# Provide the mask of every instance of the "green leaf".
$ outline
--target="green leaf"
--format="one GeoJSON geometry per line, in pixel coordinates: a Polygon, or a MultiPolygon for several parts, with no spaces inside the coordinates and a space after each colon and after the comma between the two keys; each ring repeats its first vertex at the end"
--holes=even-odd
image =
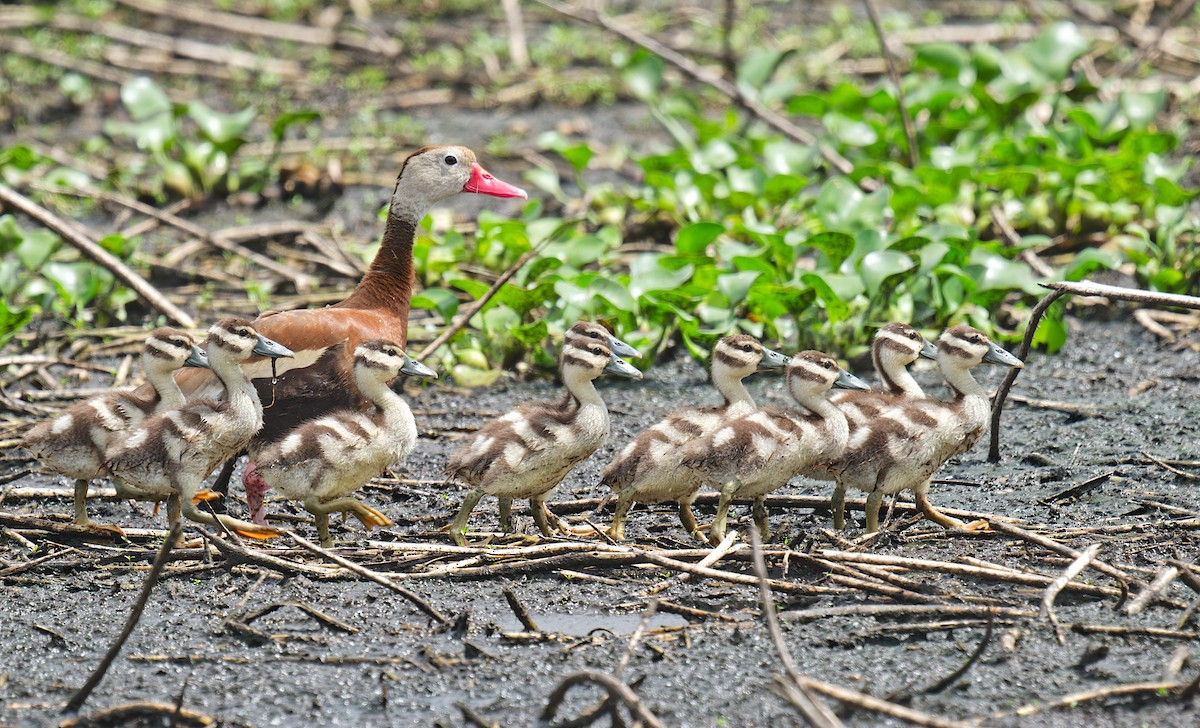
{"type": "Polygon", "coordinates": [[[544,319],[540,319],[531,323],[519,325],[511,329],[511,333],[517,340],[530,347],[535,346],[546,340],[549,335],[549,331],[547,323],[544,319]]]}
{"type": "Polygon", "coordinates": [[[922,44],[916,47],[916,53],[914,63],[914,68],[930,68],[946,79],[958,80],[964,69],[971,68],[971,57],[969,52],[958,43],[938,43],[922,44]]]}
{"type": "Polygon", "coordinates": [[[718,236],[724,232],[724,226],[709,222],[696,222],[681,228],[677,234],[675,244],[678,251],[684,255],[703,255],[708,245],[715,241],[718,236]]]}
{"type": "Polygon", "coordinates": [[[630,263],[630,270],[629,291],[636,299],[650,291],[664,290],[671,291],[687,283],[691,278],[694,270],[693,266],[689,265],[673,270],[662,265],[662,256],[654,254],[645,254],[635,257],[630,263]]]}
{"type": "Polygon", "coordinates": [[[173,105],[166,93],[149,77],[136,77],[126,82],[121,89],[121,99],[131,118],[137,121],[145,120],[153,116],[169,112],[173,109],[173,105]]]}
{"type": "Polygon", "coordinates": [[[829,258],[831,268],[836,271],[842,264],[854,248],[855,244],[854,238],[847,234],[839,232],[824,232],[813,236],[804,241],[803,244],[821,251],[829,258]]]}
{"type": "Polygon", "coordinates": [[[850,312],[849,307],[820,276],[812,273],[807,273],[801,276],[801,281],[812,289],[824,305],[828,319],[832,324],[848,319],[850,312]]]}
{"type": "Polygon", "coordinates": [[[458,310],[460,303],[458,297],[450,290],[443,288],[426,288],[412,297],[410,302],[411,306],[419,309],[436,310],[445,322],[450,322],[458,310]]]}
{"type": "Polygon", "coordinates": [[[1183,205],[1196,196],[1197,192],[1185,190],[1173,181],[1164,177],[1157,177],[1153,182],[1157,195],[1157,203],[1164,205],[1174,207],[1183,205]]]}
{"type": "Polygon", "coordinates": [[[637,306],[634,298],[626,287],[608,278],[597,277],[590,283],[590,289],[594,294],[599,296],[620,311],[632,313],[637,312],[637,306]]]}
{"type": "Polygon", "coordinates": [[[744,300],[750,288],[762,273],[758,271],[746,271],[748,272],[726,273],[717,278],[717,290],[723,294],[731,305],[736,305],[744,300]]]}
{"type": "Polygon", "coordinates": [[[827,112],[829,107],[825,97],[821,95],[813,94],[804,94],[795,96],[788,102],[787,107],[788,112],[795,115],[802,115],[816,117],[821,117],[827,112]]]}
{"type": "Polygon", "coordinates": [[[273,123],[271,132],[273,140],[280,143],[284,138],[288,129],[294,125],[299,124],[306,124],[321,118],[321,114],[313,110],[304,110],[300,111],[285,112],[278,115],[273,123]]]}
{"type": "Polygon", "coordinates": [[[0,297],[0,347],[4,346],[12,337],[26,326],[33,316],[33,310],[25,307],[10,307],[9,302],[0,297]]]}
{"type": "Polygon", "coordinates": [[[1032,66],[1053,80],[1060,81],[1066,78],[1074,61],[1087,52],[1091,44],[1072,22],[1060,21],[1047,26],[1039,35],[1024,48],[1024,54],[1032,66]]]}
{"type": "Polygon", "coordinates": [[[825,115],[823,122],[826,127],[841,143],[854,147],[864,147],[873,144],[878,140],[878,136],[874,128],[869,124],[860,120],[853,119],[842,114],[832,112],[825,115]]]}
{"type": "Polygon", "coordinates": [[[643,51],[638,51],[624,69],[622,73],[622,79],[628,87],[633,95],[643,101],[653,100],[657,95],[662,82],[664,67],[664,61],[656,55],[643,51]]]}
{"type": "Polygon", "coordinates": [[[912,269],[917,264],[906,254],[891,250],[875,250],[864,255],[859,265],[861,276],[868,295],[874,295],[880,291],[884,282],[892,276],[900,274],[912,269]]]}
{"type": "Polygon", "coordinates": [[[242,142],[244,134],[257,115],[257,110],[251,107],[231,114],[225,114],[213,110],[201,101],[194,101],[188,104],[187,113],[198,125],[204,137],[218,146],[224,147],[232,142],[242,142]]]}

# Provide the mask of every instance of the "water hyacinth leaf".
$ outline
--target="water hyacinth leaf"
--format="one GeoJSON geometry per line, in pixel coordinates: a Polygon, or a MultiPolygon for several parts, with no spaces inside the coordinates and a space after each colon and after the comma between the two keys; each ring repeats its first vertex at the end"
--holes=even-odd
{"type": "Polygon", "coordinates": [[[199,127],[204,137],[220,147],[227,148],[230,144],[244,142],[243,135],[257,116],[257,110],[251,107],[238,112],[227,114],[215,111],[200,101],[192,101],[187,108],[187,114],[199,127]]]}
{"type": "Polygon", "coordinates": [[[549,334],[549,329],[547,323],[543,318],[533,322],[516,326],[511,329],[511,333],[515,339],[530,347],[535,346],[547,339],[549,334]]]}
{"type": "Polygon", "coordinates": [[[637,305],[629,290],[619,283],[609,278],[598,277],[591,281],[590,289],[593,294],[600,297],[619,310],[625,312],[633,313],[637,311],[637,305]]]}
{"type": "Polygon", "coordinates": [[[120,93],[121,99],[131,118],[137,121],[145,120],[153,116],[169,112],[173,109],[173,105],[166,93],[150,77],[135,77],[122,85],[120,93]]]}
{"type": "Polygon", "coordinates": [[[11,307],[7,300],[0,298],[0,347],[4,346],[15,334],[26,326],[32,318],[34,312],[30,309],[25,307],[11,307]]]}
{"type": "Polygon", "coordinates": [[[455,382],[463,387],[476,388],[487,387],[496,383],[503,374],[502,369],[482,369],[459,363],[452,367],[451,375],[455,382]]]}
{"type": "Polygon", "coordinates": [[[662,256],[651,254],[644,254],[636,257],[630,263],[630,274],[629,291],[634,298],[639,298],[648,291],[663,290],[672,290],[681,286],[691,279],[694,266],[688,265],[673,270],[663,265],[662,256]]]}
{"type": "Polygon", "coordinates": [[[1024,54],[1032,66],[1038,69],[1052,80],[1059,81],[1065,79],[1070,72],[1072,64],[1088,50],[1091,44],[1082,34],[1074,23],[1060,21],[1047,26],[1036,38],[1024,47],[1024,54]]]}
{"type": "Polygon", "coordinates": [[[450,290],[443,288],[427,288],[411,297],[410,305],[414,308],[437,311],[445,323],[449,323],[457,312],[460,304],[458,297],[450,290]]]}
{"type": "Polygon", "coordinates": [[[744,300],[748,291],[756,279],[761,275],[761,271],[746,271],[748,272],[726,273],[717,278],[717,290],[722,293],[731,305],[736,305],[744,300]]]}
{"type": "Polygon", "coordinates": [[[878,141],[878,136],[874,128],[868,123],[835,112],[831,112],[824,117],[823,124],[841,143],[853,147],[863,147],[871,145],[878,141]]]}
{"type": "Polygon", "coordinates": [[[917,45],[915,51],[914,68],[929,68],[945,78],[958,81],[964,69],[972,68],[972,59],[970,53],[959,44],[939,42],[917,45]]]}
{"type": "Polygon", "coordinates": [[[824,232],[813,236],[804,241],[803,245],[817,249],[829,258],[831,268],[838,269],[853,250],[855,245],[855,239],[847,234],[839,232],[824,232]]]}
{"type": "Polygon", "coordinates": [[[273,140],[280,143],[285,137],[288,129],[299,124],[307,124],[321,118],[321,114],[313,110],[303,110],[299,111],[290,111],[279,114],[276,118],[272,125],[271,134],[273,140]]]}
{"type": "Polygon", "coordinates": [[[864,255],[859,264],[859,269],[867,294],[872,295],[880,291],[885,281],[891,277],[911,270],[916,264],[908,255],[890,250],[875,250],[864,255]]]}
{"type": "Polygon", "coordinates": [[[811,289],[823,304],[830,322],[834,323],[842,321],[849,317],[850,311],[849,307],[821,276],[811,273],[807,273],[801,276],[801,281],[811,289]]]}
{"type": "Polygon", "coordinates": [[[720,234],[724,232],[724,227],[716,223],[706,222],[696,222],[685,226],[678,231],[675,243],[676,249],[683,255],[703,255],[709,244],[715,241],[720,234]]]}
{"type": "Polygon", "coordinates": [[[662,81],[664,68],[664,61],[655,55],[644,51],[638,51],[625,67],[622,73],[622,79],[633,95],[643,101],[649,101],[657,97],[662,81]]]}
{"type": "Polygon", "coordinates": [[[990,251],[978,250],[971,257],[972,265],[982,265],[981,275],[978,276],[978,292],[1020,290],[1035,296],[1043,291],[1037,284],[1037,278],[1026,265],[1012,261],[990,251]]]}

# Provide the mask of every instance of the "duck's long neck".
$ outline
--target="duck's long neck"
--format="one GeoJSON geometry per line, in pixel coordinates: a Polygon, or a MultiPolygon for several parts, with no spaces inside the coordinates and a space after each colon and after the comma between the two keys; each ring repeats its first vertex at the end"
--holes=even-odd
{"type": "Polygon", "coordinates": [[[607,411],[606,406],[594,385],[594,378],[587,373],[566,366],[562,373],[563,382],[570,396],[576,400],[580,407],[591,406],[600,408],[607,411]]]}
{"type": "Polygon", "coordinates": [[[414,209],[397,209],[397,199],[394,195],[392,206],[389,212],[381,244],[368,270],[354,291],[338,307],[385,310],[398,317],[406,329],[409,304],[414,285],[413,250],[417,224],[425,212],[414,209]]]}
{"type": "Polygon", "coordinates": [[[751,408],[756,407],[753,399],[743,382],[744,377],[733,371],[717,361],[713,366],[712,375],[713,385],[723,397],[726,408],[736,405],[747,405],[751,408]]]}
{"type": "Polygon", "coordinates": [[[948,360],[944,356],[939,358],[939,365],[941,369],[943,378],[952,391],[954,401],[970,397],[987,398],[985,390],[972,376],[969,368],[948,360]]]}
{"type": "Polygon", "coordinates": [[[411,429],[409,439],[415,440],[416,435],[415,422],[408,404],[382,380],[378,376],[356,372],[356,382],[359,389],[365,397],[375,404],[382,416],[384,430],[401,435],[411,429]]]}
{"type": "Polygon", "coordinates": [[[152,357],[145,357],[143,361],[143,369],[149,382],[154,390],[153,399],[155,411],[161,411],[181,407],[185,402],[185,398],[178,384],[173,377],[173,368],[165,368],[149,361],[152,357]]]}
{"type": "Polygon", "coordinates": [[[912,397],[920,397],[924,395],[923,391],[906,367],[905,363],[876,348],[872,348],[872,359],[874,367],[880,378],[883,391],[901,394],[912,397]]]}
{"type": "Polygon", "coordinates": [[[824,392],[800,391],[795,387],[789,386],[790,391],[794,399],[802,406],[822,419],[820,426],[824,432],[823,443],[825,449],[835,452],[841,451],[845,446],[849,436],[849,425],[845,413],[827,399],[824,392]]]}
{"type": "Polygon", "coordinates": [[[224,410],[227,414],[231,413],[235,417],[244,417],[256,423],[255,432],[263,426],[263,408],[251,380],[245,375],[240,366],[240,362],[234,360],[226,355],[216,346],[209,346],[210,368],[225,386],[225,405],[224,410]]]}

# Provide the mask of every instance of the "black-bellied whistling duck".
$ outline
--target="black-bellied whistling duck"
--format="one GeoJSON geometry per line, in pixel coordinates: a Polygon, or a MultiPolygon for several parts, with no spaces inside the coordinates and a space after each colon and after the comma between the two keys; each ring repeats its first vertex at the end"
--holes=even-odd
{"type": "MultiPolygon", "coordinates": [[[[353,352],[361,342],[373,339],[389,340],[402,347],[406,344],[410,300],[414,285],[413,250],[416,227],[433,205],[460,193],[475,193],[504,198],[528,198],[524,190],[496,178],[479,165],[472,150],[458,145],[420,148],[405,160],[399,173],[390,204],[381,245],[369,269],[353,292],[343,301],[330,307],[265,313],[252,322],[257,331],[296,352],[294,359],[280,363],[277,380],[272,384],[272,364],[259,357],[244,365],[266,407],[264,426],[254,441],[270,444],[301,423],[335,409],[365,405],[353,382],[353,352]]],[[[180,376],[180,385],[188,398],[220,396],[220,383],[212,376],[180,376]]],[[[249,465],[243,479],[250,490],[266,488],[249,465]]],[[[227,482],[232,462],[221,476],[227,482]]],[[[215,489],[222,491],[226,482],[220,482],[215,489]]]]}
{"type": "Polygon", "coordinates": [[[835,458],[845,449],[849,434],[849,427],[845,414],[825,398],[825,393],[834,386],[855,390],[868,390],[867,384],[841,368],[831,356],[815,351],[805,351],[792,356],[784,373],[788,391],[805,412],[782,407],[765,407],[723,425],[705,437],[693,441],[684,448],[679,459],[681,469],[699,473],[702,482],[718,485],[720,493],[716,514],[709,530],[709,540],[714,546],[724,539],[728,509],[734,497],[754,497],[753,516],[763,539],[768,537],[766,495],[782,486],[808,464],[835,458]]]}
{"type": "MultiPolygon", "coordinates": [[[[302,501],[305,509],[314,515],[321,545],[328,547],[333,544],[329,531],[329,513],[350,512],[367,528],[391,525],[391,521],[380,512],[356,499],[351,495],[385,467],[405,458],[416,445],[417,431],[414,417],[407,403],[387,385],[400,375],[437,378],[437,374],[430,368],[408,357],[395,343],[372,339],[356,347],[354,372],[358,389],[376,406],[371,413],[363,413],[356,409],[338,410],[304,424],[261,452],[250,451],[262,479],[286,498],[302,501]]],[[[255,522],[260,522],[259,508],[251,504],[255,522]]]]}
{"type": "Polygon", "coordinates": [[[225,387],[221,399],[193,399],[178,408],[170,409],[148,417],[132,429],[124,440],[111,446],[106,453],[106,464],[113,475],[127,482],[137,490],[168,501],[168,518],[172,524],[179,519],[180,511],[191,520],[212,525],[221,525],[249,537],[264,538],[277,534],[276,530],[221,515],[215,517],[196,508],[194,500],[200,494],[204,481],[216,466],[244,449],[263,424],[263,408],[256,391],[240,364],[251,356],[288,357],[293,352],[255,331],[248,320],[228,317],[210,328],[205,343],[211,369],[225,387]]]}
{"type": "MultiPolygon", "coordinates": [[[[51,421],[37,425],[24,436],[23,444],[45,467],[75,480],[74,503],[75,524],[99,531],[120,532],[118,527],[93,524],[88,516],[86,499],[91,479],[110,475],[103,459],[105,451],[132,427],[153,413],[181,406],[185,397],[171,374],[183,366],[208,368],[207,357],[188,334],[171,328],[160,328],[151,332],[145,341],[141,364],[151,388],[149,392],[114,390],[70,407],[51,421]]],[[[129,491],[119,480],[114,483],[120,495],[128,495],[129,491]]]]}
{"type": "Polygon", "coordinates": [[[613,539],[623,540],[626,515],[634,502],[651,503],[678,501],[681,521],[690,534],[698,530],[691,508],[691,502],[700,485],[693,475],[678,468],[678,457],[684,444],[710,433],[726,422],[756,410],[756,405],[741,380],[757,371],[783,368],[789,362],[785,356],[763,346],[752,336],[739,334],[725,337],[714,346],[711,368],[712,383],[724,399],[721,405],[706,407],[686,407],[673,411],[658,423],[641,433],[615,456],[602,472],[601,482],[611,487],[619,498],[609,533],[613,539]]]}
{"type": "Polygon", "coordinates": [[[470,486],[460,510],[450,526],[450,536],[458,545],[465,545],[465,533],[469,514],[484,494],[495,495],[500,499],[502,528],[510,529],[510,505],[513,498],[529,498],[533,518],[544,535],[551,536],[551,523],[560,530],[565,527],[546,508],[545,499],[567,474],[608,440],[610,429],[607,409],[593,382],[605,372],[636,379],[643,377],[638,370],[617,356],[616,350],[638,353],[597,324],[580,322],[569,328],[560,356],[560,373],[566,392],[561,400],[527,403],[484,425],[453,453],[445,469],[448,475],[470,486]]]}
{"type": "Polygon", "coordinates": [[[916,503],[926,517],[946,527],[964,528],[963,523],[938,511],[928,500],[929,479],[948,459],[971,448],[985,433],[990,417],[990,402],[985,390],[971,375],[970,368],[986,362],[1017,368],[1024,366],[1021,361],[991,341],[980,331],[964,324],[948,328],[937,341],[939,369],[953,396],[947,401],[926,397],[902,401],[855,428],[842,456],[829,466],[839,489],[854,488],[868,493],[866,507],[866,532],[878,531],[878,514],[882,497],[907,489],[913,491],[916,503]]]}

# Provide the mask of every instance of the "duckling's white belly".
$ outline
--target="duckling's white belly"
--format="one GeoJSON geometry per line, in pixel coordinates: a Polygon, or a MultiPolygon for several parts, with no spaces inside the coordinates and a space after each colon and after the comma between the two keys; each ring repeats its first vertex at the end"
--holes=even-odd
{"type": "Polygon", "coordinates": [[[681,454],[688,443],[701,440],[729,421],[754,411],[753,403],[736,402],[724,409],[697,409],[676,411],[644,433],[628,446],[622,456],[632,455],[632,448],[640,447],[644,450],[638,455],[633,482],[620,490],[633,493],[635,502],[654,503],[686,499],[695,495],[703,484],[701,474],[680,465],[681,454]]]}
{"type": "Polygon", "coordinates": [[[487,478],[477,487],[485,493],[502,498],[535,498],[549,492],[559,484],[570,470],[594,453],[607,439],[607,431],[600,433],[575,433],[569,443],[558,441],[557,446],[531,452],[515,443],[509,445],[500,456],[500,460],[489,473],[487,478]]]}

